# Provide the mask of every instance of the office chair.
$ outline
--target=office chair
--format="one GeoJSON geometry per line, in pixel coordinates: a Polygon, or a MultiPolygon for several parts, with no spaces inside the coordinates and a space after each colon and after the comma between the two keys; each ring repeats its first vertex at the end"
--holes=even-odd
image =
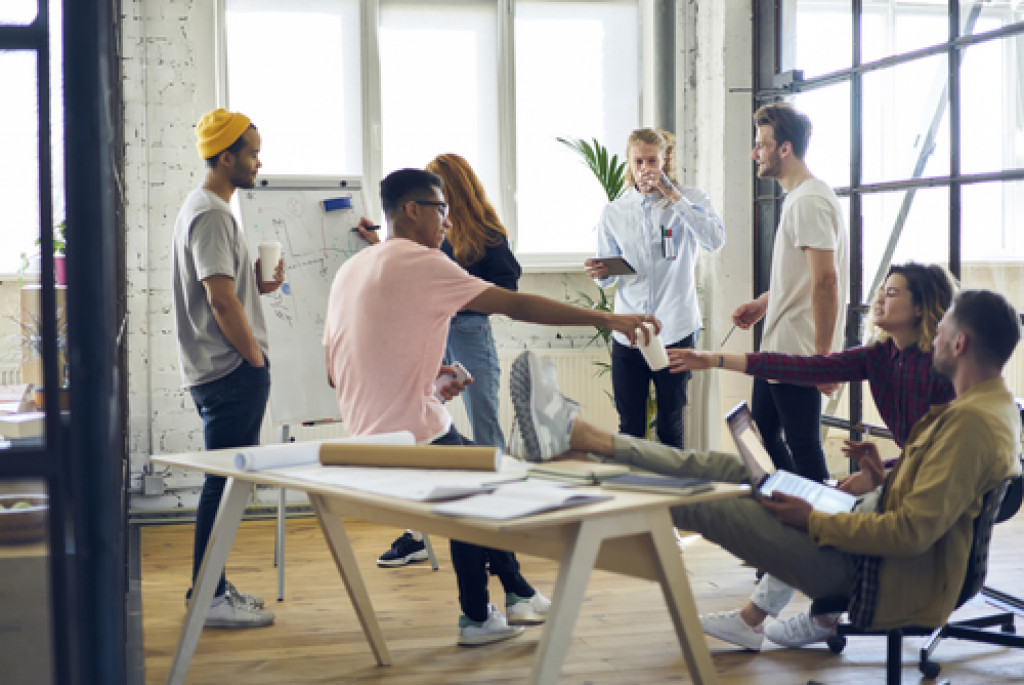
{"type": "MultiPolygon", "coordinates": [[[[1024,636],[1014,635],[1014,614],[1007,613],[996,616],[948,623],[939,628],[909,625],[887,630],[870,630],[845,622],[838,624],[834,635],[826,641],[832,652],[839,653],[845,648],[847,636],[864,635],[885,635],[887,639],[886,685],[898,685],[901,681],[902,653],[902,636],[929,636],[928,640],[920,650],[919,669],[926,678],[936,678],[942,667],[929,658],[942,638],[947,637],[1024,648],[1024,636]],[[1000,625],[1000,632],[987,631],[983,628],[1000,625]]],[[[974,521],[974,531],[968,564],[961,592],[956,605],[957,609],[982,590],[986,574],[990,543],[994,525],[1002,511],[1001,505],[1008,490],[1015,481],[1017,489],[1021,487],[1021,478],[1018,476],[1007,480],[984,495],[981,511],[974,521]]],[[[811,614],[844,612],[849,604],[850,597],[832,597],[815,600],[812,604],[811,614]]]]}

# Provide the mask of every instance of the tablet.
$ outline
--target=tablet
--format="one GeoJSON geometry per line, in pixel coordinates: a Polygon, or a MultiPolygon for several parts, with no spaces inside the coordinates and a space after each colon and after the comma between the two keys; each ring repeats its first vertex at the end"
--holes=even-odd
{"type": "Polygon", "coordinates": [[[623,258],[619,256],[609,256],[607,257],[595,257],[594,259],[605,264],[608,268],[608,276],[625,275],[632,275],[636,273],[632,266],[623,258]]]}

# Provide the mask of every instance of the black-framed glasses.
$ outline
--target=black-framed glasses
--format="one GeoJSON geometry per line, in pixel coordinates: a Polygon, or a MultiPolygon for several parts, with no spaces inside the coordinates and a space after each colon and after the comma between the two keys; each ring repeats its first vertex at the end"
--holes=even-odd
{"type": "Polygon", "coordinates": [[[449,207],[447,203],[443,201],[429,200],[415,200],[414,198],[413,202],[422,206],[433,206],[437,208],[442,220],[447,219],[449,207]]]}

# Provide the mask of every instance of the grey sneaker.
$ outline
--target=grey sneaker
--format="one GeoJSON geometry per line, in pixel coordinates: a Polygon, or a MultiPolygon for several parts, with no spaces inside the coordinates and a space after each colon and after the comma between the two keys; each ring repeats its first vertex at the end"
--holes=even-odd
{"type": "Polygon", "coordinates": [[[517,637],[524,632],[524,628],[520,626],[509,626],[505,617],[493,604],[488,604],[488,618],[482,622],[477,622],[462,614],[459,619],[459,635],[458,644],[465,646],[475,646],[517,637]]]}
{"type": "Polygon", "coordinates": [[[233,595],[226,594],[214,599],[205,620],[205,627],[212,628],[247,628],[268,626],[274,622],[274,615],[271,611],[259,608],[233,595]]]}
{"type": "Polygon", "coordinates": [[[510,391],[514,407],[516,421],[522,440],[525,459],[532,462],[546,461],[569,450],[572,426],[578,413],[578,404],[562,395],[558,390],[555,366],[548,360],[542,360],[533,353],[528,351],[520,354],[513,363],[510,374],[510,391]]]}
{"type": "Polygon", "coordinates": [[[234,596],[237,601],[243,602],[254,606],[260,609],[264,608],[264,599],[260,596],[240,591],[229,581],[225,581],[225,594],[234,596]]]}

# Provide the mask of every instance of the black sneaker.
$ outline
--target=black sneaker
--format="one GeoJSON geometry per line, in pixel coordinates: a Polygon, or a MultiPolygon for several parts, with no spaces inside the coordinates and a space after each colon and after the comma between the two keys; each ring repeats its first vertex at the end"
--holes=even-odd
{"type": "Polygon", "coordinates": [[[378,566],[385,567],[393,567],[402,566],[412,562],[424,561],[428,559],[428,555],[424,541],[414,539],[410,531],[406,531],[403,535],[396,539],[389,550],[382,555],[377,561],[378,566]]]}

